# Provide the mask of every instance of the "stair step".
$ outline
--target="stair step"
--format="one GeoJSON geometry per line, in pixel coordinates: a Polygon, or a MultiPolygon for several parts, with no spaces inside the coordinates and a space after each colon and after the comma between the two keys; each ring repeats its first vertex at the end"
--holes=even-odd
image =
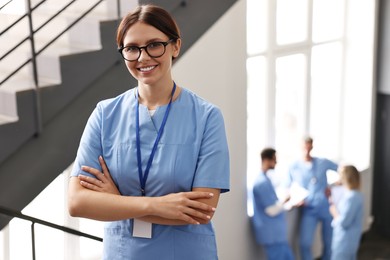
{"type": "MultiPolygon", "coordinates": [[[[99,24],[100,21],[105,20],[106,17],[94,17],[86,16],[75,26],[74,26],[61,36],[56,42],[60,42],[65,45],[99,48],[101,45],[100,41],[99,24]]],[[[40,29],[34,35],[34,39],[37,43],[41,43],[43,44],[35,46],[37,51],[43,46],[50,42],[55,37],[63,31],[75,21],[78,17],[70,16],[60,15],[40,29]]],[[[0,40],[8,44],[6,45],[2,44],[4,51],[12,48],[17,44],[29,36],[29,25],[27,19],[25,18],[16,25],[1,35],[0,40]]],[[[8,25],[17,20],[20,16],[0,14],[0,19],[2,22],[0,26],[1,33],[8,25]]],[[[38,14],[33,16],[34,30],[36,30],[48,20],[51,14],[38,14]]]]}
{"type": "MultiPolygon", "coordinates": [[[[11,78],[0,86],[0,95],[4,92],[11,93],[15,93],[21,91],[29,90],[35,88],[35,84],[34,81],[31,76],[26,76],[22,74],[20,75],[19,76],[18,73],[14,75],[16,76],[11,78]]],[[[42,88],[59,84],[62,82],[48,78],[40,77],[38,78],[39,88],[42,88]]]]}
{"type": "Polygon", "coordinates": [[[16,97],[15,93],[12,93],[4,91],[0,89],[0,125],[2,121],[2,124],[11,122],[19,120],[18,119],[16,97]]]}
{"type": "Polygon", "coordinates": [[[13,117],[5,116],[0,114],[0,125],[2,125],[11,123],[16,122],[18,121],[18,117],[13,117]]]}
{"type": "MultiPolygon", "coordinates": [[[[61,84],[61,72],[60,57],[63,56],[94,51],[101,49],[100,28],[99,23],[104,20],[115,20],[117,16],[117,0],[106,0],[101,3],[73,27],[37,56],[38,83],[40,88],[61,84]]],[[[26,40],[21,44],[15,47],[29,35],[29,22],[26,16],[16,25],[1,35],[0,40],[0,58],[9,51],[14,50],[0,61],[0,82],[3,80],[31,57],[31,40],[26,40]]],[[[18,92],[34,89],[33,70],[31,61],[0,86],[0,124],[17,121],[18,117],[16,96],[18,92]]],[[[81,14],[88,10],[98,0],[84,0],[76,2],[42,28],[34,35],[35,51],[39,51],[51,41],[62,31],[79,18],[81,14]]],[[[49,0],[45,2],[33,11],[33,29],[37,29],[67,4],[62,1],[49,0]]],[[[25,13],[26,5],[25,0],[13,0],[8,6],[0,11],[0,32],[18,20],[25,13]]],[[[138,1],[120,0],[123,13],[136,6],[138,1]]],[[[32,0],[31,7],[35,6],[42,0],[32,0]]]]}
{"type": "MultiPolygon", "coordinates": [[[[0,125],[3,124],[13,122],[18,120],[17,102],[16,98],[17,92],[25,91],[28,90],[35,89],[35,85],[33,80],[29,77],[25,77],[18,75],[16,77],[12,78],[4,83],[4,84],[0,86],[0,125]]],[[[60,82],[40,77],[39,80],[39,88],[42,88],[60,84],[60,82]]]]}
{"type": "MultiPolygon", "coordinates": [[[[46,79],[45,81],[57,82],[61,82],[61,78],[60,63],[59,58],[62,56],[71,55],[88,51],[96,50],[96,48],[86,48],[70,46],[63,45],[62,43],[55,43],[49,47],[37,56],[37,63],[38,77],[46,79]]],[[[14,71],[31,57],[31,53],[29,43],[26,43],[24,47],[19,48],[17,52],[12,53],[3,59],[0,63],[0,79],[1,81],[7,76],[14,71]]],[[[16,74],[11,78],[18,77],[24,81],[28,78],[32,82],[32,66],[31,62],[30,62],[16,74]]],[[[3,83],[6,84],[7,82],[3,83]]]]}

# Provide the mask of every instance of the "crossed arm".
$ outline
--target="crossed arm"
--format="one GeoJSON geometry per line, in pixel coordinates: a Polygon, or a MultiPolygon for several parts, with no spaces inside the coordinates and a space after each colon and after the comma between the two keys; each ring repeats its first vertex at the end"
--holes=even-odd
{"type": "Polygon", "coordinates": [[[104,221],[113,221],[131,218],[138,218],[145,221],[157,224],[170,225],[203,224],[207,223],[212,219],[219,200],[220,190],[211,188],[195,188],[190,192],[186,192],[174,193],[159,197],[122,196],[116,186],[111,177],[107,167],[102,157],[98,157],[103,171],[94,168],[83,166],[83,170],[95,176],[94,178],[83,175],[71,178],[69,183],[68,200],[68,209],[71,216],[89,218],[104,221]]]}

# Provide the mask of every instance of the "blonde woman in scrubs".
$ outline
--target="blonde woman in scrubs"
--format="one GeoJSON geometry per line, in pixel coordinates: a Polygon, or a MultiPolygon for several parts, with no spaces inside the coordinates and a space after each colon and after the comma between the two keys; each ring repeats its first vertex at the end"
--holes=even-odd
{"type": "Polygon", "coordinates": [[[346,190],[337,205],[331,203],[329,210],[333,218],[332,226],[333,226],[332,253],[331,260],[356,260],[362,232],[363,222],[363,194],[359,191],[360,187],[360,176],[358,171],[353,165],[347,165],[340,168],[341,182],[346,190]]]}
{"type": "Polygon", "coordinates": [[[215,235],[211,220],[217,206],[220,194],[229,190],[229,156],[223,118],[219,109],[187,89],[174,82],[171,74],[172,62],[180,54],[181,40],[179,29],[169,13],[159,7],[151,5],[141,5],[124,17],[117,30],[117,39],[118,49],[130,73],[138,82],[138,86],[114,98],[99,102],[90,117],[83,133],[70,179],[68,208],[71,216],[106,221],[103,245],[103,259],[142,259],[179,260],[218,259],[215,235]]]}

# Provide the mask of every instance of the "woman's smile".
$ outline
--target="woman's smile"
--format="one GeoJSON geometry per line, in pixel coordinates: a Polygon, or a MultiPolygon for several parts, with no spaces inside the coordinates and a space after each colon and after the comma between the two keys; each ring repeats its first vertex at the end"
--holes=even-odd
{"type": "Polygon", "coordinates": [[[153,66],[141,67],[137,68],[139,71],[144,72],[149,72],[153,70],[153,69],[157,67],[157,65],[151,65],[153,66]]]}

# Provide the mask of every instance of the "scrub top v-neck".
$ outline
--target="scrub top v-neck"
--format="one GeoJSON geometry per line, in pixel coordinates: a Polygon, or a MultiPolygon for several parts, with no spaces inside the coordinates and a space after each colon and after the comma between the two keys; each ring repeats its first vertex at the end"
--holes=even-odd
{"type": "MultiPolygon", "coordinates": [[[[146,184],[146,196],[162,196],[172,193],[190,191],[196,187],[204,187],[220,189],[222,193],[229,190],[229,155],[222,114],[219,109],[183,87],[180,95],[173,103],[166,122],[163,134],[158,144],[146,184]]],[[[91,115],[83,133],[71,176],[87,173],[81,171],[81,166],[86,165],[100,169],[99,163],[97,159],[100,154],[104,157],[114,181],[123,196],[141,196],[137,159],[135,115],[135,91],[131,89],[118,97],[100,102],[91,115]]],[[[132,237],[133,218],[120,221],[107,222],[104,235],[104,259],[159,259],[163,260],[184,259],[217,259],[215,236],[212,224],[197,225],[170,226],[153,224],[151,239],[132,237]],[[197,252],[189,255],[188,252],[197,252]]],[[[152,118],[146,106],[139,104],[140,143],[142,166],[144,170],[163,119],[166,106],[158,107],[152,118]]]]}

